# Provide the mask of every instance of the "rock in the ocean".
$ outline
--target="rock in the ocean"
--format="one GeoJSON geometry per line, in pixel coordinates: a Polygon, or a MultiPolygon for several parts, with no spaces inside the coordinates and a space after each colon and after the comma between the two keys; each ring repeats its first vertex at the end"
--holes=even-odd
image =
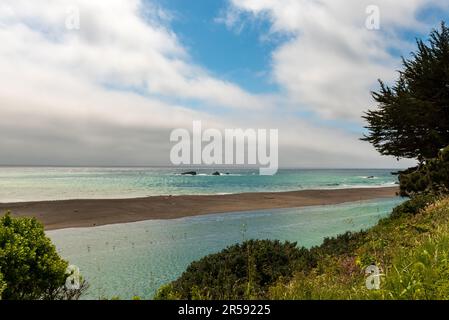
{"type": "Polygon", "coordinates": [[[190,171],[186,172],[180,174],[182,175],[190,175],[194,176],[198,174],[197,173],[196,171],[190,171]]]}
{"type": "Polygon", "coordinates": [[[211,175],[218,176],[221,174],[217,171],[215,172],[211,175]]]}

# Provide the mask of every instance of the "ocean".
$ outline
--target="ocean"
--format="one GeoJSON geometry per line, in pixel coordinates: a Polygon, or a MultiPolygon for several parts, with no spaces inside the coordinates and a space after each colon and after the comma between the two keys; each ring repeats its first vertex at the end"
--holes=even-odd
{"type": "Polygon", "coordinates": [[[258,170],[243,169],[221,170],[222,175],[218,176],[211,175],[217,170],[209,169],[197,170],[198,176],[185,176],[180,174],[191,169],[161,168],[111,168],[47,167],[0,167],[0,202],[13,202],[47,200],[108,198],[129,198],[162,195],[215,194],[223,194],[247,192],[270,192],[291,191],[307,189],[329,189],[363,187],[393,186],[398,178],[390,173],[396,170],[374,169],[331,169],[327,170],[319,169],[280,169],[275,176],[258,176],[258,170]]]}

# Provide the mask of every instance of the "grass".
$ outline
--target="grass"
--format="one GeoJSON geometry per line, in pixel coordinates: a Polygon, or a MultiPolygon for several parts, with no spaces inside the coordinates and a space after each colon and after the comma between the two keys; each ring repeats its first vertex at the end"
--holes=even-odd
{"type": "Polygon", "coordinates": [[[449,198],[444,198],[426,206],[422,205],[423,209],[415,211],[413,206],[401,206],[402,211],[382,220],[374,227],[365,232],[340,236],[339,238],[326,240],[322,246],[311,249],[319,256],[317,267],[306,274],[300,270],[296,272],[292,280],[285,282],[280,281],[270,288],[269,295],[270,299],[449,299],[449,198]],[[367,276],[364,271],[371,265],[376,265],[381,271],[379,290],[368,290],[365,283],[367,276]]]}

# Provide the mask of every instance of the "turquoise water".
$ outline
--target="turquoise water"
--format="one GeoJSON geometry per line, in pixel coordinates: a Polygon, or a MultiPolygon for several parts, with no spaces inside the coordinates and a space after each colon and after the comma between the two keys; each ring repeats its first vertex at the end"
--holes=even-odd
{"type": "Polygon", "coordinates": [[[151,299],[157,288],[177,278],[191,262],[211,253],[217,252],[229,245],[248,239],[274,239],[296,241],[298,245],[308,247],[320,244],[324,237],[333,236],[349,230],[359,230],[372,226],[381,218],[389,214],[392,208],[401,202],[401,198],[356,202],[332,206],[325,206],[222,214],[192,217],[173,220],[156,220],[92,228],[70,229],[51,231],[47,233],[56,245],[61,255],[72,263],[78,266],[91,285],[86,298],[96,298],[118,296],[123,299],[128,299],[136,295],[151,299]]]}
{"type": "Polygon", "coordinates": [[[394,185],[397,178],[391,174],[392,170],[328,170],[282,169],[274,176],[258,176],[258,170],[221,170],[230,175],[214,176],[210,175],[216,170],[199,170],[199,176],[183,176],[179,174],[184,170],[173,168],[71,168],[49,167],[0,167],[0,202],[11,202],[41,200],[79,199],[98,198],[128,198],[161,195],[202,194],[217,194],[270,191],[271,192],[310,189],[388,186],[394,185]]]}

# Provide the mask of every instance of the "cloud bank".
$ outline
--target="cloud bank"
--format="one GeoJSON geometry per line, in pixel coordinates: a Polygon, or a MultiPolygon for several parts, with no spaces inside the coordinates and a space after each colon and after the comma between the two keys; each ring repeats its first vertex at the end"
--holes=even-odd
{"type": "Polygon", "coordinates": [[[227,4],[229,9],[221,20],[229,29],[246,23],[245,19],[266,19],[272,27],[268,37],[281,33],[289,38],[272,52],[272,64],[268,72],[281,89],[278,93],[256,94],[248,91],[234,83],[221,79],[192,59],[188,50],[170,27],[172,15],[155,2],[132,0],[44,0],[40,1],[4,0],[0,5],[0,164],[25,165],[43,164],[60,165],[168,165],[170,144],[169,133],[174,128],[190,128],[193,120],[202,120],[205,126],[217,128],[278,128],[280,136],[280,165],[286,166],[331,167],[390,167],[403,165],[390,158],[380,157],[368,144],[357,141],[361,133],[329,124],[328,120],[360,123],[361,113],[371,105],[369,94],[377,78],[392,79],[400,59],[392,51],[411,46],[398,35],[401,29],[428,31],[428,26],[415,19],[418,11],[437,2],[421,0],[378,1],[382,13],[381,31],[370,31],[364,28],[366,1],[313,0],[233,0],[227,4]],[[65,27],[73,8],[79,11],[80,30],[65,27]],[[301,112],[311,112],[317,121],[312,121],[301,112]]]}

